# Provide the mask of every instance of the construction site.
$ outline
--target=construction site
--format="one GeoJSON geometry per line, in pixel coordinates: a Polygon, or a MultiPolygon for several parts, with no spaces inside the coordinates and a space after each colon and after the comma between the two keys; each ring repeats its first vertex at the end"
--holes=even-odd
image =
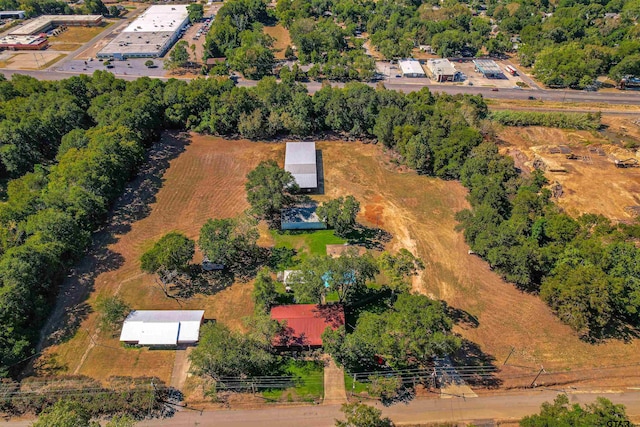
{"type": "Polygon", "coordinates": [[[513,158],[516,166],[526,174],[534,170],[542,170],[547,178],[555,201],[569,213],[575,215],[594,213],[603,215],[615,221],[628,222],[640,215],[640,153],[634,148],[626,148],[620,144],[612,144],[610,139],[593,132],[555,129],[539,127],[505,128],[499,133],[502,144],[501,151],[513,158]]]}

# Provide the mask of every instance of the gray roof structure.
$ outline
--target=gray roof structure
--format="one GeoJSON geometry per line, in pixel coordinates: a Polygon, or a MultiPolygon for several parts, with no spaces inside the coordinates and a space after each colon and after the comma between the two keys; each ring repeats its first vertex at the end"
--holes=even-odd
{"type": "Polygon", "coordinates": [[[486,76],[498,76],[504,73],[495,61],[488,59],[474,59],[473,62],[477,70],[481,73],[486,76]]]}
{"type": "Polygon", "coordinates": [[[312,203],[281,210],[281,229],[325,229],[327,228],[326,224],[322,222],[316,212],[317,205],[312,203]]]}
{"type": "Polygon", "coordinates": [[[285,165],[285,170],[292,174],[296,182],[301,189],[314,189],[318,187],[317,174],[316,151],[315,142],[289,142],[286,144],[285,165]]]}
{"type": "Polygon", "coordinates": [[[46,30],[54,26],[69,25],[75,25],[80,26],[84,25],[89,26],[99,25],[103,19],[102,15],[43,15],[28,21],[24,24],[10,31],[9,35],[32,35],[46,30]]]}

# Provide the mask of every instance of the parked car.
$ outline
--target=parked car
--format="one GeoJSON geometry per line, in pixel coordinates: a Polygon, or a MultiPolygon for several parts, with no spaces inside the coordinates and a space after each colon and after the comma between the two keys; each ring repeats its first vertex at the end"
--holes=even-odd
{"type": "Polygon", "coordinates": [[[491,91],[492,91],[496,92],[500,90],[497,88],[492,88],[491,91]]]}
{"type": "Polygon", "coordinates": [[[529,96],[528,99],[529,100],[535,100],[537,99],[533,96],[529,96]]]}

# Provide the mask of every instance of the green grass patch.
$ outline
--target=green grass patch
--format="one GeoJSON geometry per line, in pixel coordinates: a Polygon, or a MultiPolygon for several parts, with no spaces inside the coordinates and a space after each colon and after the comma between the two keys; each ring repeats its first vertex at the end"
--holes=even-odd
{"type": "Polygon", "coordinates": [[[310,255],[326,255],[326,244],[345,244],[347,240],[335,235],[333,230],[299,231],[284,231],[272,230],[271,233],[275,243],[275,247],[284,247],[296,249],[299,253],[297,258],[300,262],[310,255]]]}
{"type": "Polygon", "coordinates": [[[295,377],[295,386],[287,389],[270,389],[262,392],[262,396],[267,400],[276,402],[287,401],[300,401],[309,402],[318,401],[323,397],[324,389],[324,383],[323,364],[320,362],[290,360],[284,370],[283,375],[295,377]]]}
{"type": "Polygon", "coordinates": [[[353,375],[349,374],[345,372],[344,376],[345,380],[345,386],[347,393],[360,394],[368,392],[368,385],[357,380],[357,375],[355,382],[353,375]]]}

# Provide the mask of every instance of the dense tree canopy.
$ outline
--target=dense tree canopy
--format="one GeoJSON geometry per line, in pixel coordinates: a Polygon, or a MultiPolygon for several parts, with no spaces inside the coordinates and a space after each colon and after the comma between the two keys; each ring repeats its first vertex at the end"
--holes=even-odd
{"type": "Polygon", "coordinates": [[[262,162],[253,170],[247,176],[247,182],[245,186],[247,193],[247,198],[250,205],[252,213],[258,217],[271,222],[279,218],[281,209],[290,206],[293,200],[292,193],[296,191],[297,186],[293,177],[290,173],[279,167],[276,162],[272,160],[262,162]]]}
{"type": "Polygon", "coordinates": [[[325,222],[329,228],[333,228],[337,236],[345,236],[355,228],[356,224],[356,217],[360,210],[360,203],[351,195],[345,198],[341,197],[329,201],[324,203],[317,208],[317,214],[321,221],[325,222]]]}
{"type": "Polygon", "coordinates": [[[141,270],[151,273],[155,273],[161,270],[173,271],[174,270],[184,270],[192,259],[195,252],[195,242],[179,232],[170,232],[158,240],[151,249],[144,253],[141,258],[141,270]]]}
{"type": "Polygon", "coordinates": [[[214,220],[210,219],[205,223],[201,229],[198,245],[207,258],[214,263],[221,264],[233,269],[235,265],[250,263],[254,257],[257,247],[256,243],[259,236],[255,223],[248,218],[240,219],[218,219],[214,220]]]}
{"type": "Polygon", "coordinates": [[[392,307],[380,313],[364,312],[358,319],[353,332],[345,335],[344,327],[334,331],[327,329],[323,335],[324,348],[340,363],[352,371],[374,369],[378,367],[376,358],[381,357],[387,365],[394,369],[402,369],[426,366],[435,356],[441,356],[453,353],[461,346],[460,339],[451,333],[452,322],[445,313],[442,303],[432,300],[425,296],[402,293],[392,307]]]}
{"type": "Polygon", "coordinates": [[[614,404],[606,398],[598,397],[596,403],[588,404],[583,407],[578,404],[569,405],[569,399],[566,394],[559,394],[551,405],[547,402],[543,403],[539,414],[528,416],[521,420],[520,425],[523,427],[544,427],[553,425],[559,427],[584,427],[618,425],[629,425],[630,421],[626,414],[624,406],[620,405],[614,404]]]}

